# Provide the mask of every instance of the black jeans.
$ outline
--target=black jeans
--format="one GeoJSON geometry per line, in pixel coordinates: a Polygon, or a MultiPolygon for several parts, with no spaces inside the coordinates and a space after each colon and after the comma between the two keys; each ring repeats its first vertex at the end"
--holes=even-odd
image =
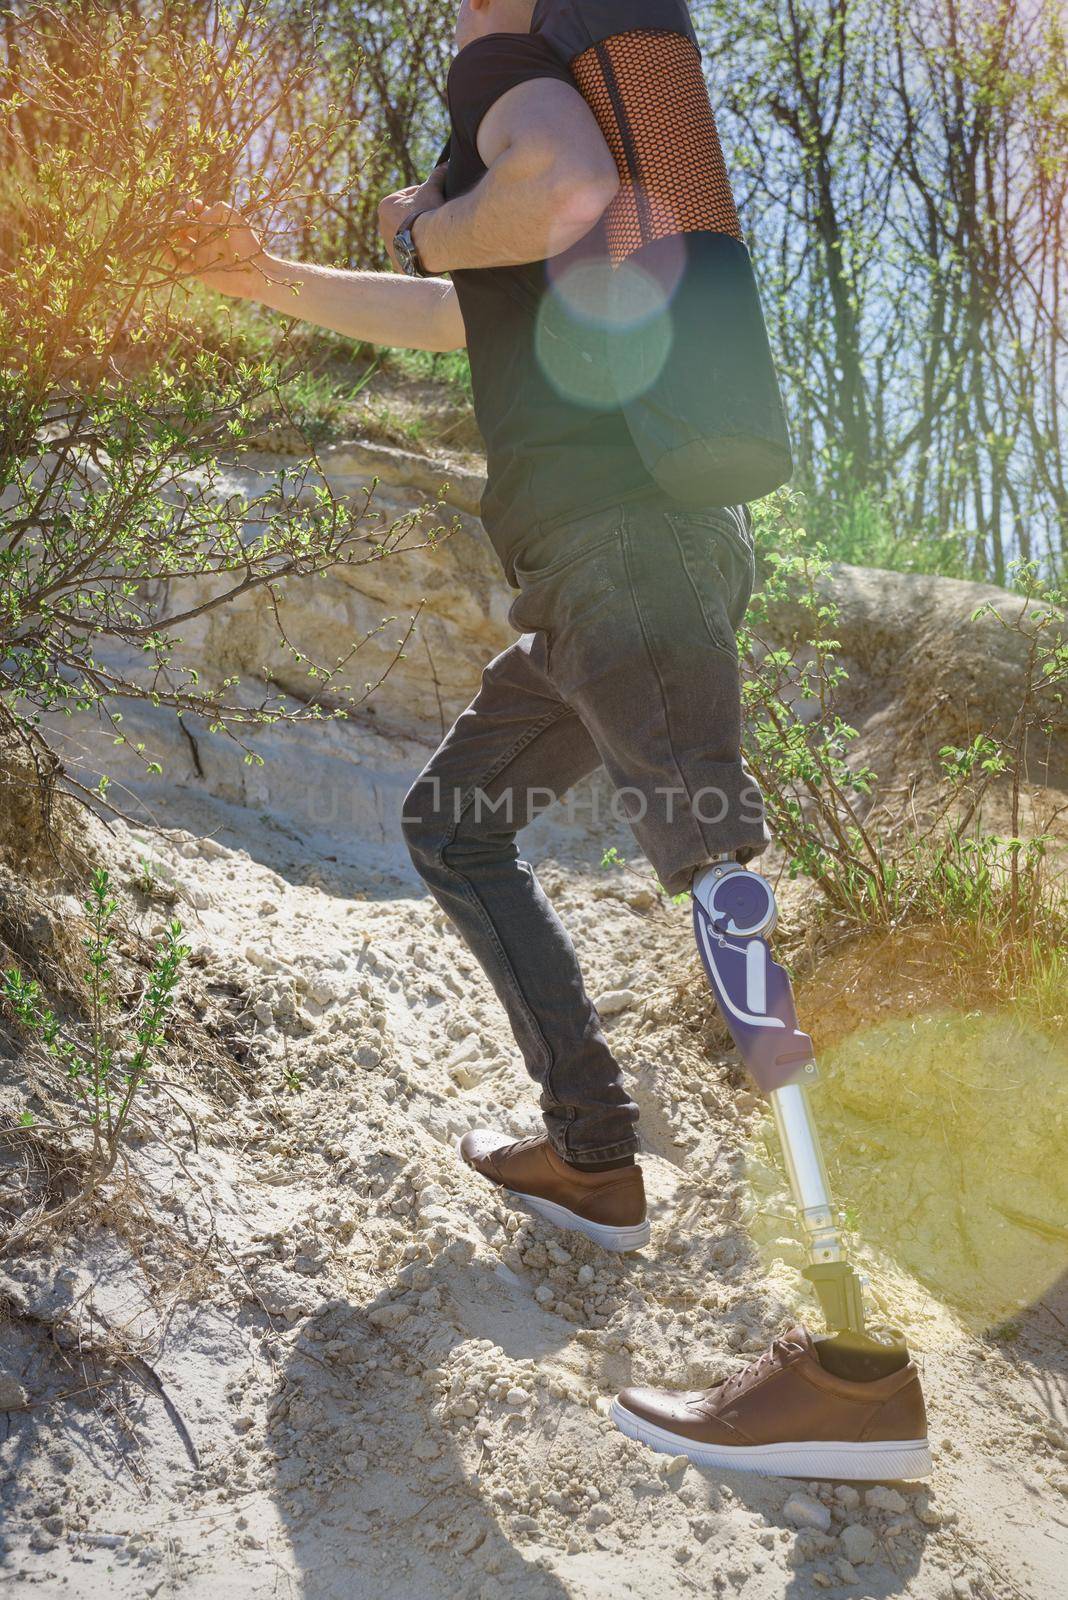
{"type": "Polygon", "coordinates": [[[540,1086],[542,1112],[552,1145],[561,1156],[579,1165],[613,1160],[637,1150],[637,1116],[588,996],[570,939],[516,845],[516,832],[603,762],[638,842],[670,893],[688,890],[695,869],[735,850],[746,860],[768,844],[762,797],[740,754],[740,689],[735,635],[753,587],[754,563],[750,518],[745,507],[720,507],[697,513],[645,502],[604,512],[573,526],[571,553],[536,571],[516,566],[520,589],[509,616],[523,636],[487,666],[477,696],[455,723],[405,799],[405,837],[419,872],[483,966],[505,1008],[529,1072],[540,1086]]]}

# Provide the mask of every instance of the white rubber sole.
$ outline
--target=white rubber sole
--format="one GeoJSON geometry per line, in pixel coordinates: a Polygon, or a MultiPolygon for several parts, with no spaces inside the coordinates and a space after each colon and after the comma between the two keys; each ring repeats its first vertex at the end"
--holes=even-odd
{"type": "MultiPolygon", "coordinates": [[[[527,1208],[562,1230],[578,1232],[608,1251],[622,1253],[640,1249],[649,1243],[651,1235],[649,1220],[627,1227],[615,1227],[594,1222],[551,1201],[519,1191],[503,1188],[502,1192],[519,1201],[527,1208]]],[[[456,1153],[469,1169],[478,1172],[465,1159],[460,1148],[462,1138],[458,1137],[453,1140],[456,1153]]]]}
{"type": "Polygon", "coordinates": [[[723,1447],[703,1444],[682,1437],[636,1416],[617,1400],[611,1406],[610,1418],[624,1434],[659,1452],[688,1457],[695,1465],[764,1475],[811,1479],[878,1481],[886,1480],[907,1481],[930,1476],[932,1464],[927,1440],[859,1442],[790,1442],[756,1446],[723,1447]]]}
{"type": "Polygon", "coordinates": [[[523,1205],[560,1229],[578,1232],[608,1251],[620,1253],[637,1250],[648,1244],[651,1236],[651,1228],[648,1220],[628,1227],[615,1227],[591,1221],[554,1202],[507,1188],[505,1192],[520,1201],[523,1205]]]}

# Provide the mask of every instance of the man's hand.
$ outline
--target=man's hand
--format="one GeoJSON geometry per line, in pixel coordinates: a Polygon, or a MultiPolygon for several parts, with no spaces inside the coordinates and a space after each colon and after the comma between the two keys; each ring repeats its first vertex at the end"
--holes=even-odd
{"type": "Polygon", "coordinates": [[[192,199],[172,219],[168,240],[161,252],[166,263],[182,273],[192,276],[222,294],[240,298],[256,298],[263,289],[269,258],[255,232],[234,208],[222,201],[209,205],[192,199]]]}
{"type": "Polygon", "coordinates": [[[442,351],[464,347],[466,332],[454,287],[443,279],[415,279],[389,272],[352,271],[281,259],[265,251],[255,232],[234,208],[222,202],[209,206],[194,201],[170,219],[167,240],[160,252],[166,264],[224,294],[256,301],[265,306],[358,341],[380,345],[442,351]]]}
{"type": "Polygon", "coordinates": [[[393,242],[397,232],[411,215],[440,207],[445,204],[444,186],[446,169],[444,164],[433,171],[423,184],[410,186],[387,196],[380,202],[378,210],[379,229],[394,268],[399,269],[399,263],[394,253],[393,242]]]}

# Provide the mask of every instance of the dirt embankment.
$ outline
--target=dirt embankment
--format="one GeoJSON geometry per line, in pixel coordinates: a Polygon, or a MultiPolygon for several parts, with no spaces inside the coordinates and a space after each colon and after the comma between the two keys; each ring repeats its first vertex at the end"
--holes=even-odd
{"type": "MultiPolygon", "coordinates": [[[[1064,1592],[1068,1491],[1062,1166],[1056,1163],[1059,1045],[921,998],[915,1020],[896,999],[884,1013],[877,952],[842,958],[811,1005],[826,1024],[825,1114],[842,1194],[879,1313],[906,1329],[924,1371],[937,1468],[929,1485],[866,1488],[717,1476],[648,1453],[612,1429],[605,1403],[627,1381],[703,1386],[736,1367],[810,1306],[802,1288],[797,1233],[759,1101],[679,997],[694,960],[686,907],[665,904],[640,866],[601,868],[606,835],[579,813],[540,824],[529,847],[575,942],[642,1110],[654,1241],[638,1256],[612,1259],[507,1205],[456,1160],[451,1139],[474,1122],[530,1131],[534,1100],[490,987],[410,873],[398,848],[391,801],[426,749],[425,725],[388,736],[369,727],[275,743],[262,796],[212,742],[141,795],[166,827],[162,834],[88,824],[84,840],[117,882],[131,980],[138,951],[176,911],[188,927],[194,954],[164,1081],[146,1090],[121,1182],[73,1232],[0,1261],[0,1572],[43,1593],[464,1600],[743,1595],[752,1600],[809,1600],[826,1593],[868,1600],[1052,1600],[1064,1592]],[[351,806],[322,809],[348,783],[351,806]]],[[[6,1037],[0,1094],[10,1126],[30,1093],[16,1035],[6,1037]]],[[[48,915],[76,932],[72,877],[47,883],[48,915]]],[[[500,606],[488,578],[476,630],[463,647],[474,664],[500,606]]],[[[4,1191],[41,1178],[17,1152],[4,1191]]]]}

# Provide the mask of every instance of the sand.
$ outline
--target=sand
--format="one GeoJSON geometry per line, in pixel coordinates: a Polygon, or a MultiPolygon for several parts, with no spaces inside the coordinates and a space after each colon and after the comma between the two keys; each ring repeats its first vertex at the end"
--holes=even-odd
{"type": "Polygon", "coordinates": [[[458,1162],[452,1138],[475,1123],[523,1134],[536,1126],[532,1092],[487,981],[405,868],[323,860],[323,843],[187,798],[190,827],[141,837],[121,827],[105,844],[131,923],[150,935],[176,907],[190,927],[202,1013],[241,1060],[230,1074],[193,1060],[147,1103],[123,1191],[106,1223],[6,1264],[0,1288],[14,1314],[0,1330],[6,1400],[25,1404],[2,1422],[3,1578],[46,1595],[396,1597],[405,1600],[745,1594],[751,1600],[805,1600],[818,1594],[1048,1600],[1067,1592],[1068,1437],[1064,1390],[1064,1295],[1021,1310],[1013,1338],[994,1338],[885,1254],[864,1256],[882,1314],[909,1330],[930,1406],[936,1471],[927,1485],[837,1487],[700,1471],[622,1438],[604,1414],[614,1390],[631,1380],[702,1386],[733,1370],[810,1307],[798,1275],[796,1234],[777,1170],[762,1142],[762,1106],[727,1058],[712,1059],[680,1017],[678,982],[693,963],[687,912],[660,899],[640,870],[601,870],[591,841],[573,832],[542,876],[575,937],[594,995],[626,991],[607,1024],[642,1106],[654,1238],[640,1255],[612,1258],[510,1205],[458,1162]],[[134,887],[151,858],[155,900],[134,887]],[[118,1369],[94,1351],[126,1352],[118,1369]],[[104,1387],[53,1400],[106,1376],[104,1387]]]}

